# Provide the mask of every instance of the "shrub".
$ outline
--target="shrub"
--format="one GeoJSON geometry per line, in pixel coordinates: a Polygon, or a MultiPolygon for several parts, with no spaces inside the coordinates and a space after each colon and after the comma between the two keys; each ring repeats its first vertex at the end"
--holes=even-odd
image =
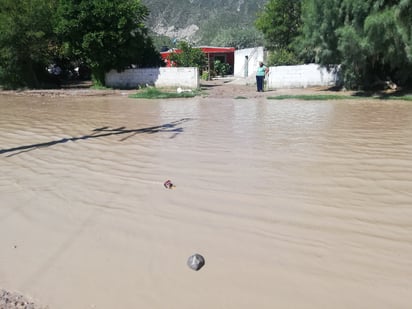
{"type": "Polygon", "coordinates": [[[204,80],[209,80],[209,72],[205,70],[205,71],[202,72],[201,79],[204,80]]]}
{"type": "Polygon", "coordinates": [[[289,65],[293,65],[300,64],[301,63],[297,57],[294,53],[285,49],[279,49],[277,50],[271,51],[269,54],[268,61],[268,65],[271,66],[289,65]]]}
{"type": "Polygon", "coordinates": [[[214,65],[214,69],[217,75],[224,76],[227,74],[230,68],[230,65],[227,63],[223,63],[219,60],[215,60],[214,65]]]}

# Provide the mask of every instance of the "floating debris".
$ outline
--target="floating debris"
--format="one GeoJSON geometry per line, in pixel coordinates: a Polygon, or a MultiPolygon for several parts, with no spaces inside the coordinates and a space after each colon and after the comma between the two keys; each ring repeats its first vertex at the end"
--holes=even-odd
{"type": "Polygon", "coordinates": [[[203,256],[199,254],[194,254],[188,258],[187,265],[193,270],[197,271],[201,269],[205,264],[205,260],[203,256]]]}
{"type": "Polygon", "coordinates": [[[3,309],[44,309],[45,307],[40,306],[31,301],[27,298],[20,294],[11,292],[1,289],[0,290],[0,308],[3,309]]]}
{"type": "Polygon", "coordinates": [[[172,180],[168,180],[164,183],[164,187],[168,189],[172,189],[176,186],[170,181],[172,180]]]}

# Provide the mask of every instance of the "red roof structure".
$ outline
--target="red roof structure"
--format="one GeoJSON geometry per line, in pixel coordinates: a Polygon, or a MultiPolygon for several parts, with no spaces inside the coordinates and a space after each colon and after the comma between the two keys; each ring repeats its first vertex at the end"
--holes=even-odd
{"type": "Polygon", "coordinates": [[[226,53],[233,53],[235,52],[235,48],[233,47],[216,47],[204,46],[200,46],[202,47],[198,47],[205,53],[213,54],[226,53]]]}
{"type": "MultiPolygon", "coordinates": [[[[235,47],[221,47],[203,46],[198,47],[205,53],[208,60],[208,69],[210,70],[216,60],[220,60],[223,63],[228,63],[231,69],[231,73],[233,73],[234,65],[234,59],[235,47]]],[[[165,62],[167,67],[177,66],[175,64],[170,62],[169,57],[170,53],[179,53],[182,51],[178,49],[172,49],[165,52],[160,53],[165,62]]]]}

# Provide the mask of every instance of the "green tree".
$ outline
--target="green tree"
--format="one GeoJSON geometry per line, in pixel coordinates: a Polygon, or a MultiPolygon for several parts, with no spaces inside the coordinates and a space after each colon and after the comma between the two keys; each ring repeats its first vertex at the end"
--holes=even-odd
{"type": "Polygon", "coordinates": [[[169,60],[175,63],[181,67],[197,67],[201,70],[205,66],[207,62],[206,56],[200,48],[193,48],[188,42],[184,41],[180,41],[177,46],[178,52],[171,53],[169,56],[169,60]]]}
{"type": "Polygon", "coordinates": [[[174,46],[173,41],[171,38],[163,35],[159,35],[153,32],[151,32],[149,33],[152,38],[153,42],[153,44],[158,51],[166,51],[174,46]],[[165,48],[167,48],[166,50],[162,50],[165,48]]]}
{"type": "MultiPolygon", "coordinates": [[[[351,0],[346,0],[338,5],[341,15],[338,20],[343,24],[334,23],[339,26],[334,31],[336,35],[337,41],[332,43],[334,49],[336,45],[336,51],[329,48],[325,49],[330,51],[332,55],[336,54],[336,62],[329,62],[329,64],[334,64],[341,63],[343,71],[343,76],[345,83],[348,88],[357,88],[357,85],[364,84],[368,68],[368,64],[370,53],[368,53],[368,44],[364,27],[364,22],[371,10],[371,1],[367,0],[362,2],[351,0]]],[[[323,58],[322,62],[326,64],[323,58]]],[[[330,21],[333,26],[333,21],[330,21]]]]}
{"type": "Polygon", "coordinates": [[[60,0],[56,31],[66,47],[66,52],[74,55],[89,65],[92,71],[92,77],[95,84],[104,85],[105,73],[112,69],[122,70],[133,64],[141,67],[150,66],[160,66],[162,62],[159,54],[155,49],[151,39],[148,35],[144,22],[148,14],[148,9],[138,0],[60,0]]]}
{"type": "Polygon", "coordinates": [[[324,65],[341,64],[344,84],[349,88],[370,87],[378,82],[390,79],[401,85],[407,83],[411,78],[409,73],[412,67],[411,58],[409,54],[411,46],[408,42],[411,26],[410,1],[382,0],[377,1],[371,0],[360,1],[354,0],[304,0],[302,16],[303,23],[302,32],[300,39],[301,55],[308,58],[312,57],[315,61],[324,65]]]}
{"type": "Polygon", "coordinates": [[[52,57],[53,36],[52,25],[52,16],[55,9],[55,1],[37,0],[0,0],[0,84],[6,88],[31,87],[39,87],[46,76],[46,67],[52,57]]]}
{"type": "Polygon", "coordinates": [[[400,33],[405,44],[407,56],[412,62],[412,0],[402,0],[397,7],[395,13],[395,20],[397,21],[397,25],[400,33]]]}
{"type": "Polygon", "coordinates": [[[396,13],[398,5],[389,3],[387,0],[387,4],[383,3],[379,4],[375,3],[372,8],[371,12],[365,19],[364,24],[365,38],[368,58],[367,61],[367,68],[366,77],[372,80],[377,79],[384,80],[388,78],[393,80],[403,85],[408,79],[410,75],[411,63],[408,59],[406,44],[398,27],[396,13]]]}
{"type": "Polygon", "coordinates": [[[294,52],[289,51],[285,49],[275,49],[277,50],[270,51],[268,57],[267,61],[267,65],[271,66],[292,65],[296,65],[301,63],[301,62],[297,57],[294,52]]]}
{"type": "Polygon", "coordinates": [[[269,60],[269,65],[274,65],[295,64],[299,62],[294,50],[294,44],[296,37],[300,34],[301,22],[301,0],[269,0],[262,11],[259,13],[255,23],[256,27],[262,32],[266,42],[266,46],[270,51],[271,56],[269,60]]]}
{"type": "Polygon", "coordinates": [[[297,44],[296,46],[300,57],[307,62],[326,63],[332,64],[339,63],[336,59],[340,59],[337,48],[337,37],[335,31],[335,25],[340,24],[339,19],[339,8],[336,0],[326,0],[322,1],[312,0],[303,0],[301,17],[302,21],[301,33],[296,40],[297,44]]]}
{"type": "Polygon", "coordinates": [[[300,33],[301,19],[301,0],[269,0],[262,12],[259,13],[255,23],[257,28],[258,29],[263,32],[264,37],[266,41],[266,46],[270,49],[291,49],[291,45],[293,41],[298,35],[300,33]]]}

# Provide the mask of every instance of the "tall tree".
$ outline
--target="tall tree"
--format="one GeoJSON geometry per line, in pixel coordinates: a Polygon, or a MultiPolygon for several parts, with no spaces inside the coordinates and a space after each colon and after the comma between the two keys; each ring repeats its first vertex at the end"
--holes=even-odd
{"type": "Polygon", "coordinates": [[[266,42],[266,46],[270,51],[268,62],[271,65],[297,64],[298,60],[294,51],[295,39],[299,35],[301,26],[301,10],[302,0],[269,0],[262,11],[259,13],[255,22],[256,28],[262,32],[266,42]]]}
{"type": "Polygon", "coordinates": [[[411,78],[409,73],[412,67],[411,56],[408,60],[408,28],[410,31],[410,15],[403,15],[402,4],[405,9],[410,8],[410,0],[366,0],[362,1],[352,0],[304,0],[302,16],[303,23],[301,41],[302,53],[310,54],[316,61],[324,65],[341,64],[343,78],[346,86],[350,88],[369,87],[378,82],[390,79],[400,84],[406,84],[411,78]]]}
{"type": "Polygon", "coordinates": [[[339,8],[336,0],[326,0],[322,1],[310,0],[303,0],[301,17],[302,21],[301,34],[298,38],[298,52],[302,58],[309,62],[336,63],[340,57],[339,52],[337,49],[337,39],[335,31],[335,24],[340,24],[339,19],[339,8]]]}
{"type": "Polygon", "coordinates": [[[396,12],[399,4],[394,1],[381,1],[375,2],[371,9],[370,13],[366,18],[364,22],[365,40],[368,51],[367,72],[366,76],[373,80],[375,74],[377,78],[384,80],[388,78],[402,84],[409,79],[411,63],[408,59],[404,41],[397,25],[396,12]]]}
{"type": "Polygon", "coordinates": [[[405,43],[406,52],[409,58],[412,62],[412,0],[401,0],[395,12],[396,16],[397,25],[402,36],[403,40],[405,43]]]}
{"type": "Polygon", "coordinates": [[[93,81],[97,84],[104,84],[105,73],[111,69],[122,70],[132,64],[142,67],[147,66],[160,66],[162,62],[159,54],[155,49],[151,39],[148,35],[144,22],[148,14],[148,9],[138,0],[60,0],[58,16],[57,32],[67,47],[67,51],[85,61],[91,67],[93,81]]]}
{"type": "MultiPolygon", "coordinates": [[[[367,0],[361,2],[353,0],[343,0],[338,6],[340,15],[335,25],[339,26],[332,30],[336,33],[337,42],[336,40],[333,46],[337,49],[337,53],[339,62],[334,62],[333,64],[341,63],[343,70],[343,76],[347,87],[356,89],[357,85],[365,84],[369,68],[368,68],[370,59],[368,59],[370,55],[368,51],[368,43],[364,27],[365,20],[371,11],[373,1],[367,0]]],[[[324,63],[325,58],[321,61],[324,63]]]]}
{"type": "Polygon", "coordinates": [[[262,12],[259,13],[256,22],[256,28],[263,32],[264,37],[266,40],[266,46],[271,49],[290,49],[291,44],[300,31],[301,21],[301,0],[269,0],[262,12]]]}
{"type": "Polygon", "coordinates": [[[7,88],[28,87],[36,87],[40,86],[42,77],[45,75],[45,69],[52,55],[51,48],[53,39],[52,22],[52,16],[55,9],[55,1],[49,0],[0,0],[0,84],[7,88]]]}

